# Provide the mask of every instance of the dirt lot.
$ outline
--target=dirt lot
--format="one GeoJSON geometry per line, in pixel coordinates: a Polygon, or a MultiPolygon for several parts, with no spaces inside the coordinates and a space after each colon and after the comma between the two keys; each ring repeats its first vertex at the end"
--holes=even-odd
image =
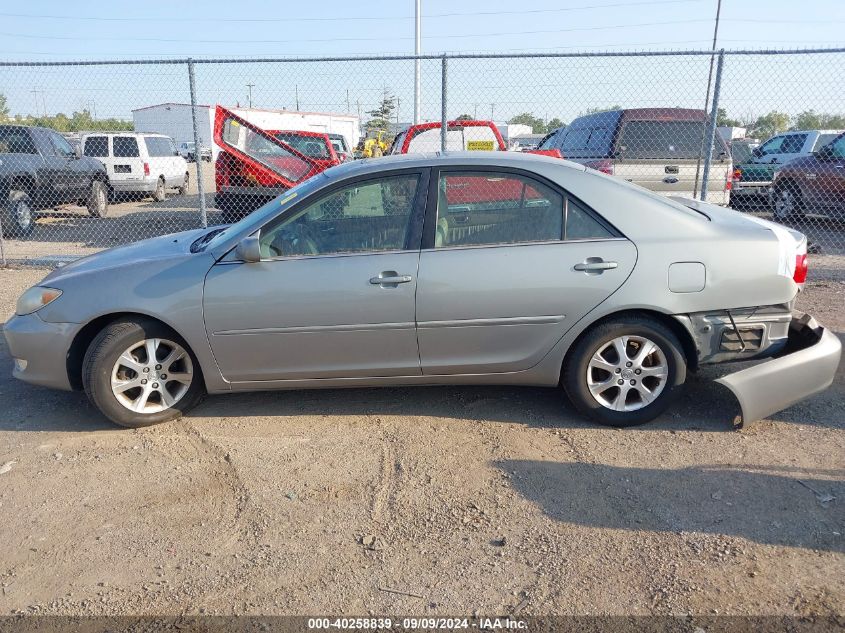
{"type": "MultiPolygon", "coordinates": [[[[103,419],[80,394],[52,392],[13,381],[5,343],[0,344],[0,613],[109,614],[457,614],[518,612],[522,614],[845,614],[845,380],[841,369],[833,388],[768,420],[731,430],[734,402],[704,371],[689,382],[686,398],[655,423],[625,431],[599,428],[580,419],[556,390],[516,388],[426,388],[249,394],[209,398],[185,420],[145,430],[120,430],[103,419]]],[[[841,263],[819,258],[800,305],[841,334],[845,333],[845,278],[841,263]]],[[[0,318],[12,312],[16,294],[45,274],[42,270],[0,270],[0,318]]]]}

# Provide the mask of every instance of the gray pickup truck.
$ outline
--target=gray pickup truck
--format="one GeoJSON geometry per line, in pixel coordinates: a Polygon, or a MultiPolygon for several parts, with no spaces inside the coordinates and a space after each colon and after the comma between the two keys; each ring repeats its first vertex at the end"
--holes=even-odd
{"type": "Polygon", "coordinates": [[[71,203],[86,207],[92,217],[104,217],[108,212],[108,178],[102,163],[94,159],[78,155],[66,139],[54,130],[16,125],[0,125],[0,200],[5,201],[0,208],[0,219],[3,234],[9,237],[26,238],[33,232],[34,211],[71,203]]]}

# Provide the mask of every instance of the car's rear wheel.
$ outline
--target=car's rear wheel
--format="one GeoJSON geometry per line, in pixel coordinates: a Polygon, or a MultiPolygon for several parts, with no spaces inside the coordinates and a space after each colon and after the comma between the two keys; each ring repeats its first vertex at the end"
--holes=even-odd
{"type": "Polygon", "coordinates": [[[783,221],[799,218],[803,216],[801,194],[795,185],[788,183],[779,187],[775,192],[775,205],[773,211],[773,216],[776,221],[783,221]]]}
{"type": "Polygon", "coordinates": [[[166,197],[165,181],[163,177],[159,177],[157,181],[155,190],[153,191],[152,198],[154,201],[159,202],[164,201],[166,197]]]}
{"type": "Polygon", "coordinates": [[[647,317],[630,316],[604,322],[586,332],[575,344],[566,357],[562,383],[570,399],[579,411],[601,424],[620,427],[632,426],[650,421],[664,411],[685,382],[686,374],[686,360],[680,343],[674,333],[660,322],[647,317]]]}
{"type": "Polygon", "coordinates": [[[106,217],[108,213],[108,190],[106,185],[102,181],[94,180],[91,184],[88,197],[86,201],[86,207],[89,213],[92,217],[99,218],[106,217]]]}
{"type": "Polygon", "coordinates": [[[185,341],[169,328],[156,321],[143,319],[113,322],[97,335],[88,348],[83,363],[83,385],[90,400],[110,419],[119,425],[133,428],[152,425],[179,417],[198,403],[204,394],[204,386],[198,362],[185,341]]]}
{"type": "Polygon", "coordinates": [[[2,212],[2,231],[4,236],[12,238],[24,239],[30,236],[34,229],[34,215],[31,204],[31,201],[27,193],[23,191],[11,191],[5,208],[2,212]]]}

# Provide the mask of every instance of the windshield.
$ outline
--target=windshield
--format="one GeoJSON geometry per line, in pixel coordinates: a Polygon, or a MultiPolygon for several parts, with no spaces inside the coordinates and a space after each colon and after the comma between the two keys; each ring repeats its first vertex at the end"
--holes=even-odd
{"type": "Polygon", "coordinates": [[[330,153],[325,138],[317,136],[304,135],[288,132],[281,132],[274,135],[277,139],[287,144],[303,154],[313,158],[326,159],[330,157],[330,153]]]}
{"type": "Polygon", "coordinates": [[[321,172],[286,191],[232,225],[225,227],[216,227],[211,229],[192,244],[191,251],[198,252],[212,250],[224,243],[231,237],[237,235],[244,229],[251,226],[259,226],[302,199],[313,191],[325,185],[328,178],[325,172],[321,172]]]}

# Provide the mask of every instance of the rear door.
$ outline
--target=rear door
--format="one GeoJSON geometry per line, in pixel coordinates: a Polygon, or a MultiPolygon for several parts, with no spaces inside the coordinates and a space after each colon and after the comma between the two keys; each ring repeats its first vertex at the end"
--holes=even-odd
{"type": "Polygon", "coordinates": [[[112,147],[111,157],[107,162],[107,169],[110,180],[116,183],[125,183],[122,189],[131,191],[135,185],[140,186],[145,179],[144,161],[141,156],[141,150],[138,137],[133,135],[115,135],[111,137],[112,147]]]}
{"type": "Polygon", "coordinates": [[[448,168],[432,174],[435,183],[429,195],[424,246],[421,253],[417,294],[417,332],[423,373],[433,375],[516,372],[525,370],[538,363],[572,325],[615,291],[626,280],[636,261],[636,248],[583,204],[555,186],[527,172],[503,168],[487,169],[469,168],[448,168]]]}

